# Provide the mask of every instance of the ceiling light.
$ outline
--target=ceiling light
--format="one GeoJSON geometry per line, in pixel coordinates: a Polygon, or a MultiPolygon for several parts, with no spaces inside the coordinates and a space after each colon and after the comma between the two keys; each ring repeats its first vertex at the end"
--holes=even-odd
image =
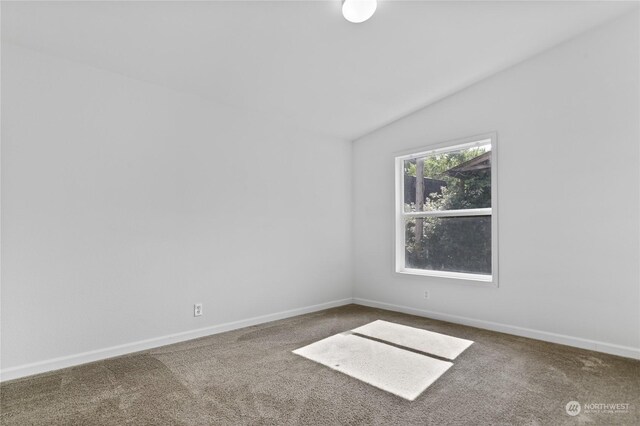
{"type": "Polygon", "coordinates": [[[377,0],[342,0],[342,11],[344,18],[353,23],[360,23],[369,19],[375,12],[377,5],[377,0]]]}

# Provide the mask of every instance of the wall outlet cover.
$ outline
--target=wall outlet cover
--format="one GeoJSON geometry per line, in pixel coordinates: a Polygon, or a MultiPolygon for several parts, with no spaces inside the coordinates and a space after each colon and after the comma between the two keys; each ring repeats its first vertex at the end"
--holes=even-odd
{"type": "Polygon", "coordinates": [[[194,304],[194,317],[197,316],[201,316],[203,312],[203,308],[202,303],[196,303],[198,304],[194,304]]]}

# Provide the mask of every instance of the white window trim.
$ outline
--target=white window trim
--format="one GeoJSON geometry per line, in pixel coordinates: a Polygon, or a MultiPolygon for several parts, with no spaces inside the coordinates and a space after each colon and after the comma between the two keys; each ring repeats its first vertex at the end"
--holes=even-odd
{"type": "Polygon", "coordinates": [[[400,274],[429,277],[448,278],[465,281],[472,281],[474,285],[483,285],[493,287],[498,287],[498,167],[497,159],[498,155],[497,134],[494,132],[421,147],[396,153],[395,158],[395,186],[396,190],[395,203],[395,243],[394,258],[395,272],[400,274]],[[421,157],[427,154],[431,155],[444,153],[491,143],[491,198],[492,204],[491,208],[441,211],[437,212],[404,212],[404,161],[410,159],[421,157]],[[479,216],[482,215],[491,215],[492,261],[492,274],[488,275],[443,271],[415,269],[405,267],[405,219],[409,217],[452,216],[479,216]]]}

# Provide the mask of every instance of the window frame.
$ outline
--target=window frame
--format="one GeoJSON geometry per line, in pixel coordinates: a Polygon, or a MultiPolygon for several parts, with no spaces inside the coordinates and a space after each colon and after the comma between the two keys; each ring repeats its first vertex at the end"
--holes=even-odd
{"type": "Polygon", "coordinates": [[[493,132],[424,146],[395,153],[394,157],[395,171],[395,234],[394,267],[395,272],[399,274],[424,277],[450,278],[475,285],[483,285],[493,287],[498,287],[498,163],[497,134],[493,132]],[[404,161],[425,156],[435,155],[488,144],[491,144],[491,208],[420,212],[404,212],[404,161]],[[405,220],[414,217],[468,217],[471,216],[491,216],[491,275],[444,271],[415,269],[405,267],[405,220]]]}

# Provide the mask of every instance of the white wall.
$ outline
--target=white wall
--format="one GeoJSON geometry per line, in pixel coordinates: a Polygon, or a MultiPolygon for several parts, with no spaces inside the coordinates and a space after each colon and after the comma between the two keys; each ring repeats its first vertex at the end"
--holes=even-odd
{"type": "Polygon", "coordinates": [[[8,370],[29,364],[214,325],[351,297],[350,179],[351,143],[300,130],[287,123],[45,55],[3,43],[2,60],[2,370],[8,370]],[[204,317],[193,318],[193,302],[204,303],[204,317]]]}
{"type": "Polygon", "coordinates": [[[599,342],[628,354],[640,347],[640,230],[639,73],[637,16],[626,17],[545,53],[351,144],[295,128],[288,123],[6,44],[2,45],[2,241],[1,368],[22,374],[65,364],[48,362],[58,356],[72,363],[88,359],[74,356],[115,347],[154,338],[352,297],[425,313],[524,334],[527,328],[553,341],[553,333],[573,338],[572,344],[599,342]],[[499,132],[500,288],[481,288],[443,279],[398,275],[393,272],[393,155],[397,151],[491,131],[499,132]],[[204,317],[193,318],[192,303],[204,302],[204,317]],[[314,172],[305,177],[302,164],[311,164],[314,172]],[[424,289],[430,289],[431,300],[421,299],[424,289]]]}
{"type": "Polygon", "coordinates": [[[559,46],[354,142],[354,178],[355,298],[378,302],[372,304],[419,313],[631,356],[640,356],[640,288],[639,207],[640,203],[639,52],[638,16],[636,12],[559,46]],[[493,131],[498,132],[499,214],[499,288],[480,287],[453,280],[400,275],[393,272],[394,192],[394,152],[493,131]],[[421,298],[425,289],[430,289],[430,300],[421,298]]]}

